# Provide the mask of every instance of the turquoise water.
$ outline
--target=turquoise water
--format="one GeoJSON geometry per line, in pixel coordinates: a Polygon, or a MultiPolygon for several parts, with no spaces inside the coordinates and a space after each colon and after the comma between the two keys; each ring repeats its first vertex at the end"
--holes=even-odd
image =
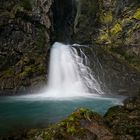
{"type": "Polygon", "coordinates": [[[62,119],[69,115],[70,113],[80,107],[85,107],[94,110],[102,115],[106,112],[108,108],[117,104],[121,103],[120,99],[108,98],[79,98],[73,99],[75,98],[63,100],[51,99],[30,99],[28,100],[23,98],[6,97],[2,97],[4,98],[0,98],[0,135],[5,134],[12,132],[13,132],[17,129],[30,128],[40,127],[44,127],[48,125],[49,124],[53,123],[62,119]]]}

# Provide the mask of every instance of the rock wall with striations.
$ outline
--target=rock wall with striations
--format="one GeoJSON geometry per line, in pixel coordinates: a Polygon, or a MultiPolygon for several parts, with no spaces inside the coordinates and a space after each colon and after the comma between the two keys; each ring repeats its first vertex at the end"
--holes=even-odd
{"type": "Polygon", "coordinates": [[[13,94],[19,91],[23,91],[27,89],[32,90],[32,87],[39,87],[46,81],[47,65],[47,51],[50,46],[50,42],[55,41],[60,41],[68,43],[71,42],[89,45],[92,50],[85,50],[90,60],[93,71],[104,89],[108,92],[115,93],[129,95],[135,95],[140,93],[140,40],[139,42],[140,34],[140,4],[139,0],[64,0],[11,0],[1,0],[0,3],[0,94],[8,93],[13,94]]]}
{"type": "Polygon", "coordinates": [[[77,8],[77,14],[75,19],[74,28],[74,39],[77,43],[86,44],[90,45],[92,49],[91,53],[87,50],[93,70],[102,83],[106,83],[107,88],[111,90],[111,93],[116,93],[128,95],[134,95],[140,93],[140,38],[140,4],[139,0],[94,0],[96,1],[90,0],[79,0],[77,8]]]}
{"type": "Polygon", "coordinates": [[[47,65],[46,61],[47,55],[47,50],[49,46],[50,42],[50,38],[51,20],[50,22],[52,0],[1,0],[0,3],[0,94],[14,94],[17,92],[23,92],[27,90],[27,89],[31,91],[33,88],[31,87],[36,87],[42,82],[44,83],[46,80],[47,65]]]}

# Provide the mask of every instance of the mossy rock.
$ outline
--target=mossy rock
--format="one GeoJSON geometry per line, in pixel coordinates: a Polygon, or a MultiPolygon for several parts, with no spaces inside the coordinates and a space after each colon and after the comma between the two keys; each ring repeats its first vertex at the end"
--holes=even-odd
{"type": "MultiPolygon", "coordinates": [[[[92,139],[100,137],[101,136],[97,136],[96,131],[92,130],[90,132],[90,127],[89,129],[85,128],[89,126],[88,125],[92,124],[92,123],[96,125],[92,127],[94,127],[98,129],[99,126],[97,125],[101,125],[104,131],[107,131],[107,135],[108,133],[110,134],[106,129],[107,128],[103,127],[102,125],[106,125],[103,122],[103,118],[98,114],[95,112],[90,111],[89,109],[81,108],[79,109],[78,109],[70,115],[64,120],[56,124],[51,126],[40,134],[46,140],[52,140],[50,139],[59,140],[75,140],[77,139],[84,140],[89,138],[92,139]]],[[[107,138],[109,138],[108,140],[111,138],[109,137],[107,138]]]]}
{"type": "Polygon", "coordinates": [[[101,24],[110,24],[112,22],[113,18],[112,11],[102,11],[100,15],[100,20],[101,24]]]}
{"type": "Polygon", "coordinates": [[[111,29],[110,31],[111,35],[115,35],[122,31],[122,27],[120,23],[116,23],[111,29]]]}
{"type": "MultiPolygon", "coordinates": [[[[101,119],[100,115],[89,110],[87,109],[81,108],[79,109],[74,112],[64,120],[56,124],[51,126],[47,129],[41,130],[40,131],[39,135],[42,135],[42,138],[45,140],[50,140],[52,139],[57,140],[55,139],[61,140],[65,140],[69,139],[74,140],[76,138],[81,139],[83,140],[86,136],[87,132],[90,136],[91,135],[90,132],[83,127],[81,127],[81,121],[88,120],[86,121],[91,121],[93,118],[98,120],[99,118],[101,119]]],[[[93,137],[93,134],[92,135],[93,137]]]]}
{"type": "Polygon", "coordinates": [[[13,69],[9,68],[10,69],[7,69],[1,72],[0,74],[0,78],[9,77],[11,77],[14,73],[13,69]]]}
{"type": "Polygon", "coordinates": [[[105,116],[105,118],[108,124],[112,129],[112,131],[116,136],[119,140],[119,137],[122,137],[127,135],[133,138],[134,139],[138,140],[140,136],[140,108],[139,110],[140,104],[139,97],[134,98],[126,99],[124,102],[124,106],[119,106],[113,107],[109,109],[105,116]]]}
{"type": "Polygon", "coordinates": [[[97,38],[96,43],[101,44],[111,44],[111,39],[108,31],[100,31],[100,32],[99,35],[100,33],[98,40],[97,38]]]}
{"type": "Polygon", "coordinates": [[[22,74],[21,72],[19,76],[19,77],[23,78],[26,77],[30,77],[30,76],[33,71],[32,67],[30,66],[26,66],[23,70],[22,74]]]}
{"type": "Polygon", "coordinates": [[[135,19],[140,20],[140,8],[138,8],[135,13],[133,17],[135,19]]]}
{"type": "Polygon", "coordinates": [[[42,51],[45,47],[46,43],[46,36],[45,31],[46,33],[46,28],[45,27],[40,25],[37,30],[37,35],[35,44],[36,44],[38,51],[39,49],[41,53],[42,51]]]}

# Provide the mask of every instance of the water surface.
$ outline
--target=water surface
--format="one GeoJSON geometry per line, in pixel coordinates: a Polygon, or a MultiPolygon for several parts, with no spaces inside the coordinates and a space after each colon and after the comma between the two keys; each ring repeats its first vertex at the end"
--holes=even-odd
{"type": "Polygon", "coordinates": [[[63,119],[71,113],[78,108],[83,107],[88,108],[101,114],[102,115],[106,112],[108,108],[117,104],[121,104],[121,100],[116,98],[103,98],[99,97],[95,98],[87,97],[81,98],[83,97],[77,98],[57,99],[39,98],[35,98],[15,97],[1,97],[0,100],[0,135],[10,133],[10,132],[25,128],[44,127],[48,126],[47,125],[63,119]]]}

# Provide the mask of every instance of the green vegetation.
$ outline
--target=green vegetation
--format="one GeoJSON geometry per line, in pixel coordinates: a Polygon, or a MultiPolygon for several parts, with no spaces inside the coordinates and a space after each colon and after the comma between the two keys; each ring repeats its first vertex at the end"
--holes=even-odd
{"type": "Polygon", "coordinates": [[[118,23],[117,23],[111,28],[110,33],[111,31],[111,35],[115,35],[120,32],[122,31],[122,26],[118,23]]]}
{"type": "Polygon", "coordinates": [[[53,138],[62,139],[66,139],[71,137],[72,136],[78,137],[81,138],[84,136],[86,129],[81,127],[80,125],[80,121],[83,120],[87,121],[85,120],[91,121],[91,119],[99,120],[101,119],[100,115],[96,114],[98,113],[93,112],[88,109],[81,108],[79,109],[74,112],[64,120],[60,122],[55,125],[50,126],[49,128],[44,131],[43,132],[42,134],[44,139],[47,140],[51,140],[53,138]]]}
{"type": "Polygon", "coordinates": [[[113,18],[112,13],[112,11],[102,11],[102,13],[100,15],[100,22],[104,24],[108,24],[112,22],[113,18]]]}
{"type": "Polygon", "coordinates": [[[111,44],[110,36],[109,35],[108,31],[102,31],[104,32],[100,32],[99,39],[98,37],[97,43],[102,44],[111,44]]]}
{"type": "Polygon", "coordinates": [[[135,13],[133,17],[134,18],[138,20],[140,20],[140,8],[138,8],[135,13]]]}
{"type": "Polygon", "coordinates": [[[7,77],[11,77],[14,73],[12,69],[10,68],[8,69],[7,69],[0,74],[0,78],[7,77]]]}
{"type": "Polygon", "coordinates": [[[22,74],[21,72],[19,76],[23,78],[31,76],[31,75],[33,72],[33,68],[30,66],[26,66],[23,71],[22,74]]]}

